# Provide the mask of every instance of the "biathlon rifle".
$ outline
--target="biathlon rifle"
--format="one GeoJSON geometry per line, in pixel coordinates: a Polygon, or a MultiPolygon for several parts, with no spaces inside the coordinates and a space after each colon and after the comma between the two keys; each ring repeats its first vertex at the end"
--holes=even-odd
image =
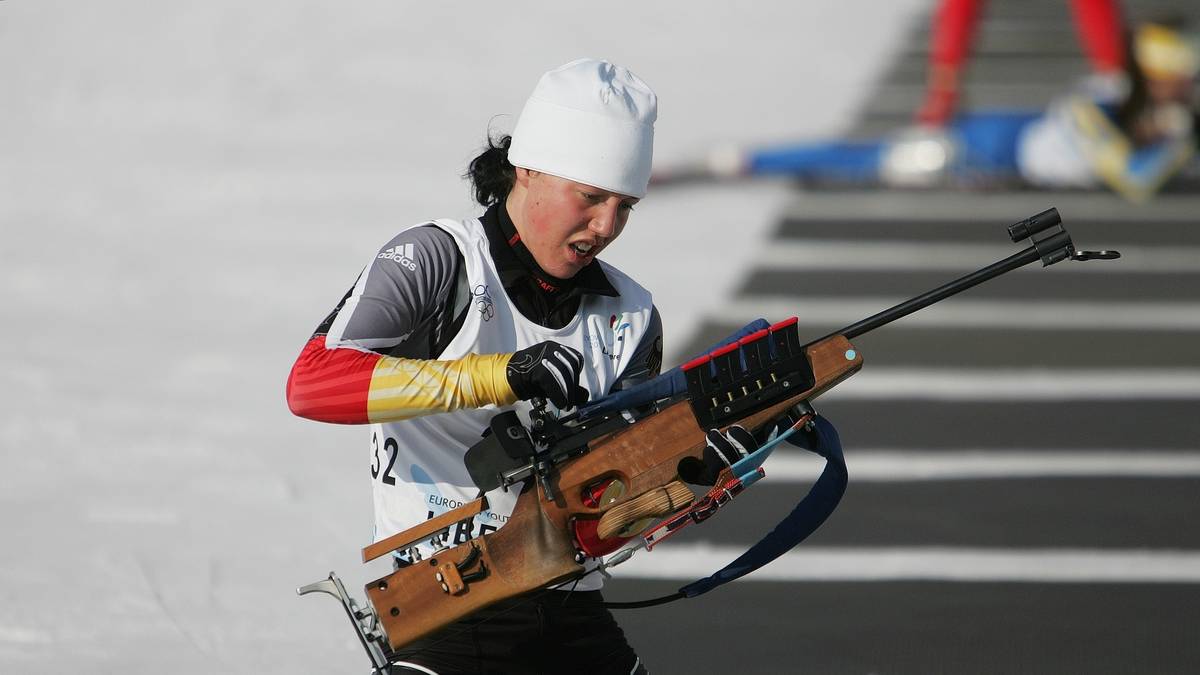
{"type": "Polygon", "coordinates": [[[527,424],[512,410],[494,416],[482,440],[466,452],[465,463],[481,495],[498,488],[521,490],[506,526],[451,547],[447,543],[450,529],[487,509],[485,496],[362,549],[364,563],[396,551],[409,551],[413,562],[365,585],[370,607],[357,606],[335,574],[297,590],[301,594],[321,591],[339,598],[378,674],[385,673],[391,652],[500,600],[567,582],[625,561],[638,549],[650,549],[688,524],[701,522],[764,475],[762,463],[778,443],[799,433],[808,448],[827,458],[826,468],[804,501],[765,538],[724,569],[669,596],[626,606],[641,606],[698,595],[751,571],[785,552],[818,527],[838,503],[847,480],[836,431],[814,412],[809,402],[861,369],[863,360],[849,340],[969,288],[1040,259],[1044,267],[1066,260],[1116,259],[1117,251],[1077,251],[1053,208],[1008,227],[1013,243],[1030,239],[1027,249],[807,344],[801,343],[795,318],[772,325],[759,319],[708,353],[636,387],[599,400],[566,417],[556,418],[542,401],[535,401],[527,424]],[[773,437],[759,449],[720,473],[715,486],[699,499],[680,479],[681,466],[702,460],[707,430],[736,425],[773,437]],[[438,551],[422,560],[415,547],[430,541],[438,551]],[[610,556],[588,568],[586,561],[610,556]]]}

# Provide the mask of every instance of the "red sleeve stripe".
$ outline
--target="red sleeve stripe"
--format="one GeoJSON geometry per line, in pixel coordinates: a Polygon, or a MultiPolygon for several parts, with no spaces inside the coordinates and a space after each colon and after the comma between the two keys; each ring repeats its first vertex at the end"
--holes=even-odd
{"type": "Polygon", "coordinates": [[[310,419],[331,423],[360,424],[369,422],[367,411],[367,400],[375,365],[382,355],[345,348],[326,348],[324,336],[315,336],[307,343],[292,369],[287,382],[287,398],[289,407],[294,414],[310,419]]]}

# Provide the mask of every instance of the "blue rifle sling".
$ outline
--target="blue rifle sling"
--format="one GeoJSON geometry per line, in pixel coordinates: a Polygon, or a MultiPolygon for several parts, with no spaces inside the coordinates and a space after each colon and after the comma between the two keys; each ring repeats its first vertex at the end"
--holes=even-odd
{"type": "Polygon", "coordinates": [[[804,441],[802,433],[788,439],[789,443],[826,457],[826,466],[808,493],[775,528],[734,561],[708,577],[693,582],[679,589],[679,597],[696,597],[728,582],[750,573],[786,553],[815,531],[837,507],[848,483],[848,475],[838,434],[832,423],[818,415],[814,420],[812,447],[804,441]]]}
{"type": "Polygon", "coordinates": [[[832,424],[822,417],[816,416],[813,421],[815,430],[808,440],[800,433],[788,438],[787,442],[825,457],[827,461],[824,470],[805,497],[774,529],[735,560],[713,574],[686,585],[673,594],[639,601],[617,602],[604,602],[603,606],[613,609],[633,609],[655,606],[686,598],[699,596],[723,584],[750,573],[786,553],[814,532],[837,507],[848,483],[848,475],[838,434],[832,424]]]}

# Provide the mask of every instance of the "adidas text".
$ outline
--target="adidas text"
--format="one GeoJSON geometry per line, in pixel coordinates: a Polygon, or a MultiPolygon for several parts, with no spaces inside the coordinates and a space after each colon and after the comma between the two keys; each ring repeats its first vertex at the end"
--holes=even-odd
{"type": "Polygon", "coordinates": [[[414,246],[411,242],[403,245],[390,248],[376,256],[381,259],[389,259],[412,271],[416,271],[416,265],[414,261],[414,246]]]}

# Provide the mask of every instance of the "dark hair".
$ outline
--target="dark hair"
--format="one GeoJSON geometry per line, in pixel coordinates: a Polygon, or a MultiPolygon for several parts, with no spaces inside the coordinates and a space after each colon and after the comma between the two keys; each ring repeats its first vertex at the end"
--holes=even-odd
{"type": "Polygon", "coordinates": [[[1126,136],[1133,138],[1136,120],[1149,105],[1146,77],[1142,69],[1136,61],[1135,54],[1133,32],[1127,29],[1124,33],[1125,51],[1126,55],[1125,64],[1125,72],[1129,88],[1124,99],[1118,103],[1116,114],[1116,124],[1126,136]]]}
{"type": "Polygon", "coordinates": [[[488,207],[505,199],[515,183],[515,167],[508,161],[508,152],[512,139],[510,135],[505,135],[496,140],[488,136],[486,149],[471,161],[464,177],[470,180],[475,199],[484,207],[488,207]]]}

